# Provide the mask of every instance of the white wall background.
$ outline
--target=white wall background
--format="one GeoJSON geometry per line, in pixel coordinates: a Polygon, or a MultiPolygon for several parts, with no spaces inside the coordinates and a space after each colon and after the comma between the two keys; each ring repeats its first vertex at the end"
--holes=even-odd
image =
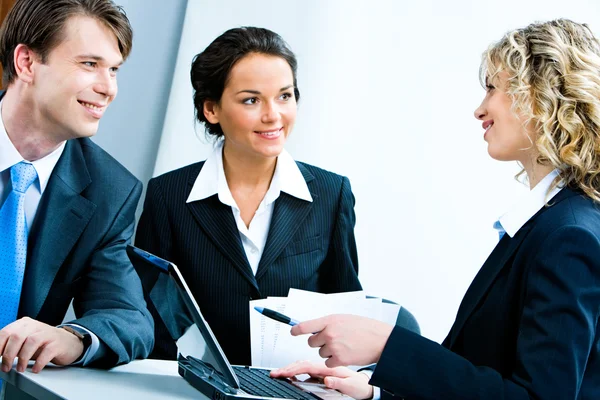
{"type": "Polygon", "coordinates": [[[491,225],[526,189],[512,178],[518,170],[516,164],[495,162],[488,157],[480,123],[472,115],[484,94],[478,80],[479,56],[491,42],[499,39],[505,31],[536,21],[564,17],[587,23],[600,35],[600,2],[590,0],[496,1],[471,0],[389,1],[308,0],[300,1],[257,0],[252,2],[232,0],[222,2],[189,0],[159,152],[154,176],[206,158],[212,146],[204,140],[203,127],[194,127],[189,69],[192,58],[223,31],[241,25],[263,26],[279,33],[287,40],[299,59],[298,79],[301,98],[296,128],[286,147],[295,158],[349,176],[356,199],[357,226],[356,231],[360,262],[360,277],[366,291],[398,301],[416,315],[425,336],[441,342],[453,321],[464,292],[498,239],[491,225]]]}
{"type": "Polygon", "coordinates": [[[134,33],[134,40],[131,54],[119,71],[118,78],[119,91],[117,97],[102,119],[98,133],[93,139],[118,160],[139,179],[145,183],[150,179],[154,167],[168,102],[168,95],[170,91],[186,8],[188,0],[170,0],[166,2],[145,2],[138,0],[118,0],[115,2],[123,7],[131,23],[134,33]]]}

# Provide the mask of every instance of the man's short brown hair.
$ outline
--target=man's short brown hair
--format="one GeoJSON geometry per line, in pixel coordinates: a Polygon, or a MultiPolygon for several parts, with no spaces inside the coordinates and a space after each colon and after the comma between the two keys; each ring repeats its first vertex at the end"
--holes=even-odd
{"type": "Polygon", "coordinates": [[[46,62],[49,53],[63,40],[64,29],[66,21],[70,18],[76,16],[90,17],[102,22],[114,33],[118,41],[120,51],[124,61],[128,56],[131,50],[133,33],[130,23],[122,7],[118,6],[111,0],[17,0],[14,6],[9,12],[0,29],[0,61],[3,67],[3,83],[5,88],[16,79],[16,71],[14,65],[14,51],[18,44],[24,44],[40,56],[42,63],[46,62]]]}

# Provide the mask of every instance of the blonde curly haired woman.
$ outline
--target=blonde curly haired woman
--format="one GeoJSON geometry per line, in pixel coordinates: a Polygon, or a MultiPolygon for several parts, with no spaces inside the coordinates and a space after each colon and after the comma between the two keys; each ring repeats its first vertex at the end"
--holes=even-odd
{"type": "Polygon", "coordinates": [[[523,201],[503,215],[495,225],[501,239],[475,278],[465,295],[450,333],[441,345],[400,328],[352,316],[331,316],[302,323],[291,330],[293,334],[320,333],[309,338],[310,346],[321,347],[320,354],[327,359],[327,367],[298,363],[274,372],[273,376],[291,376],[305,372],[326,378],[325,383],[357,398],[367,398],[373,394],[373,385],[383,389],[381,398],[396,396],[408,399],[600,399],[600,44],[587,26],[563,19],[531,25],[508,33],[484,53],[481,71],[486,90],[485,98],[475,112],[476,118],[482,121],[489,153],[494,159],[519,161],[531,190],[523,201]],[[367,375],[351,371],[339,365],[361,365],[378,362],[369,384],[367,375]]]}

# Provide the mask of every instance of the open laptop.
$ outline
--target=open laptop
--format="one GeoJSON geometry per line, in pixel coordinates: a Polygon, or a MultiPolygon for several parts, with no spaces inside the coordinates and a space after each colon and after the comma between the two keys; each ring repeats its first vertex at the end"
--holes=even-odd
{"type": "Polygon", "coordinates": [[[147,299],[152,299],[151,291],[156,286],[162,286],[161,304],[153,303],[174,338],[177,338],[194,323],[200,332],[199,351],[185,356],[180,353],[178,357],[179,373],[184,379],[210,399],[292,399],[307,400],[322,399],[326,400],[353,399],[335,390],[327,388],[324,384],[317,382],[270,378],[268,369],[245,366],[231,366],[209,326],[203,317],[199,307],[177,267],[172,263],[133,246],[129,245],[127,249],[128,256],[141,279],[147,299]],[[174,327],[174,316],[179,308],[184,308],[187,315],[177,321],[178,327],[174,327]],[[165,303],[178,304],[173,306],[165,303]],[[164,296],[165,290],[169,295],[164,296]]]}

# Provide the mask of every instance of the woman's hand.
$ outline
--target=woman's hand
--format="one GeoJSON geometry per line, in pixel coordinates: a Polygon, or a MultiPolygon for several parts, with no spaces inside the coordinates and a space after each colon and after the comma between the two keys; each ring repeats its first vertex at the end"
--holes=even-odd
{"type": "Polygon", "coordinates": [[[293,336],[315,333],[307,339],[309,346],[314,348],[320,347],[319,353],[322,358],[327,358],[326,365],[330,367],[353,365],[366,365],[378,362],[382,352],[394,327],[380,321],[354,315],[338,314],[302,322],[290,329],[293,336]]]}
{"type": "Polygon", "coordinates": [[[326,366],[312,363],[308,361],[300,361],[276,370],[271,371],[271,377],[278,378],[290,378],[300,374],[309,374],[311,377],[323,379],[326,387],[340,391],[340,392],[356,399],[371,399],[373,396],[373,386],[369,385],[369,376],[361,372],[356,372],[345,367],[340,367],[330,368],[326,366]]]}

